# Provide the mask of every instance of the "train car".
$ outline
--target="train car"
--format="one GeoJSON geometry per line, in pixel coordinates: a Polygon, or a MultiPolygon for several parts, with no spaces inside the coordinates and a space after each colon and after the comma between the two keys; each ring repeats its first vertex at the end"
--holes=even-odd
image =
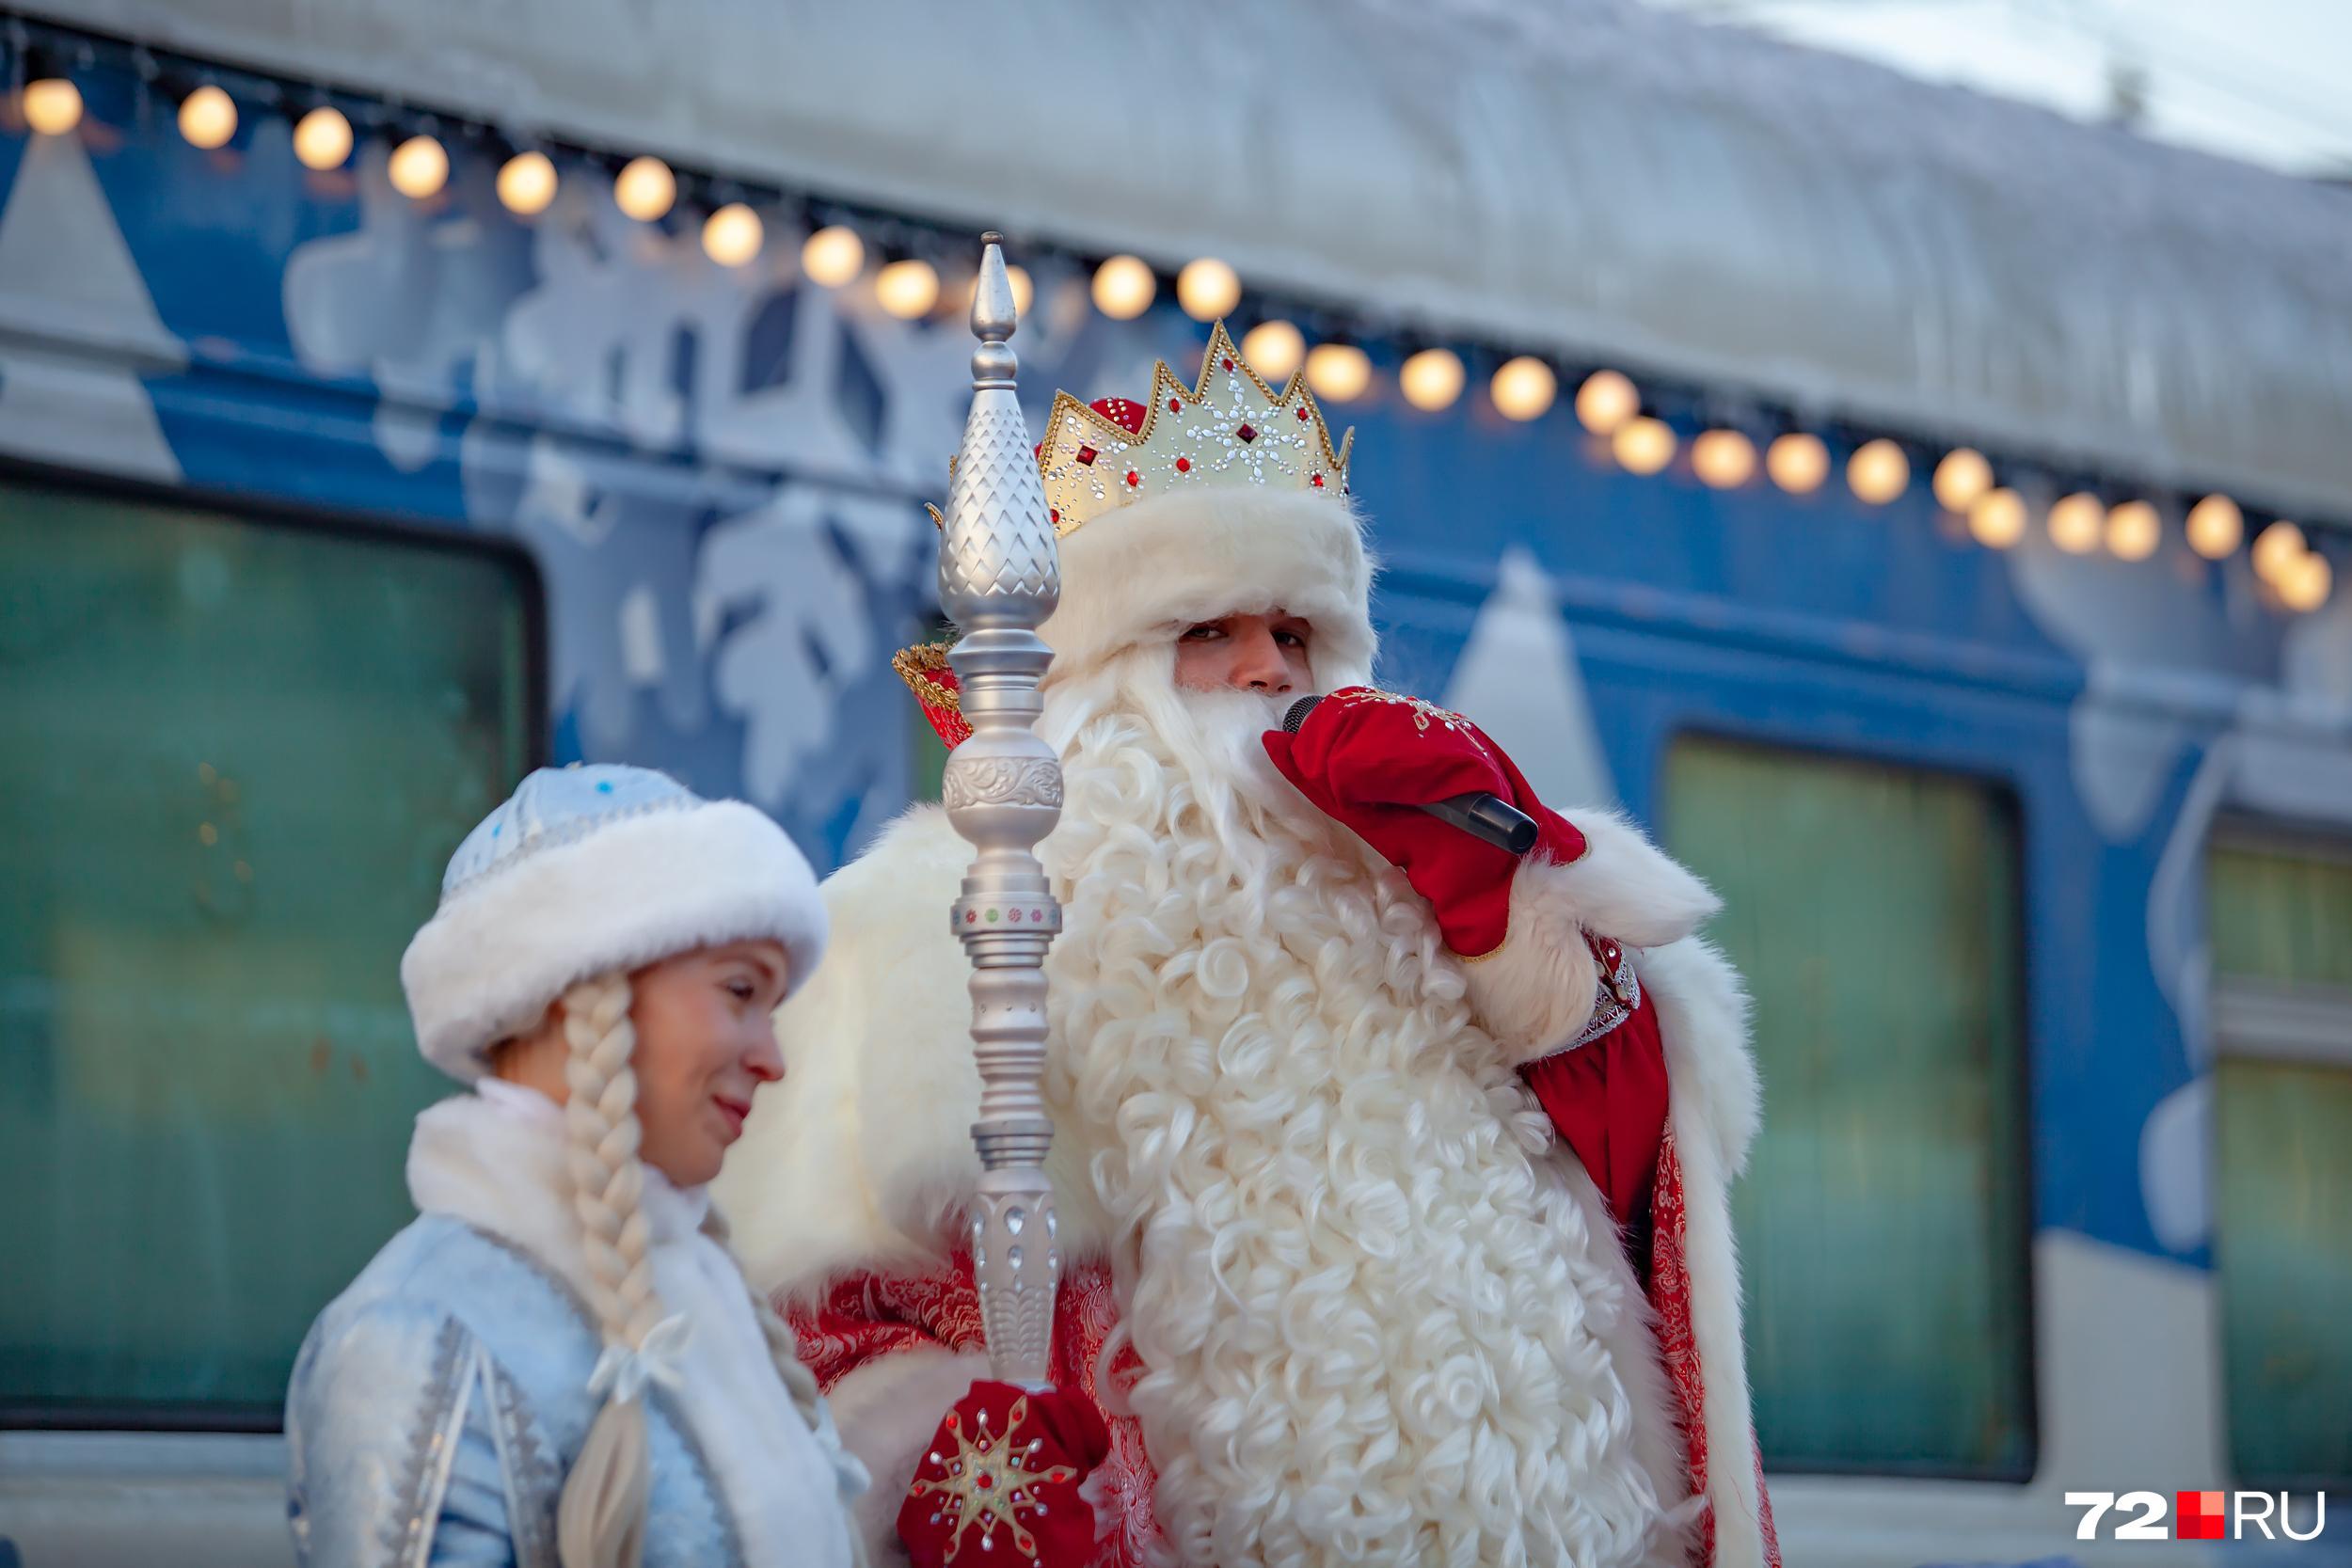
{"type": "Polygon", "coordinates": [[[40,0],[0,28],[13,87],[0,142],[0,1565],[288,1562],[278,1403],[303,1327],[407,1212],[399,1173],[411,1117],[445,1088],[415,1055],[395,970],[455,838],[532,763],[628,759],[761,804],[830,865],[936,785],[941,759],[891,660],[936,628],[931,524],[967,400],[965,298],[981,227],[1003,230],[1025,274],[1024,396],[1140,394],[1158,357],[1189,374],[1219,313],[1278,381],[1300,361],[1356,443],[1349,482],[1376,531],[1384,678],[1479,718],[1554,802],[1622,803],[1724,894],[1714,933],[1750,977],[1768,1110],[1738,1201],[1759,1434],[1791,1568],[2351,1560],[2352,1285],[2352,207],[2344,193],[1609,0],[946,8],[916,0],[252,6],[245,0],[40,0]]]}

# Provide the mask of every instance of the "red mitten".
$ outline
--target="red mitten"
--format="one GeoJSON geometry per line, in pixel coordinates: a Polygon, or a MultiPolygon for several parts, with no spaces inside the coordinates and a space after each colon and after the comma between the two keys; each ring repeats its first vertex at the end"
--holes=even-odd
{"type": "Polygon", "coordinates": [[[1096,1556],[1093,1509],[1076,1494],[1089,1474],[1109,1452],[1109,1437],[1100,1414],[1084,1398],[1057,1392],[1028,1393],[1007,1383],[977,1382],[943,1421],[919,1465],[896,1525],[915,1568],[973,1568],[981,1563],[1038,1564],[1041,1568],[1085,1568],[1096,1556]]]}
{"type": "Polygon", "coordinates": [[[1510,887],[1518,858],[1414,808],[1468,792],[1490,792],[1535,819],[1540,836],[1528,857],[1567,863],[1582,856],[1586,843],[1577,829],[1543,804],[1505,753],[1469,721],[1423,701],[1360,686],[1333,691],[1311,711],[1295,735],[1269,731],[1263,742],[1277,768],[1320,810],[1357,833],[1394,865],[1431,904],[1447,944],[1456,954],[1481,957],[1500,945],[1507,933],[1510,887]]]}

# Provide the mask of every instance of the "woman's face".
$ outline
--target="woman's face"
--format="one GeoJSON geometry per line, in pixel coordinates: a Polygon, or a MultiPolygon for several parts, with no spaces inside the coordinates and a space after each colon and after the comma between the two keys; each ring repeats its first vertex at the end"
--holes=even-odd
{"type": "Polygon", "coordinates": [[[699,1186],[718,1176],[726,1149],[739,1137],[757,1088],[782,1078],[784,1066],[771,1017],[784,998],[787,978],[786,950],[770,939],[710,947],[670,958],[634,973],[631,1015],[638,1037],[632,1061],[638,1083],[637,1112],[642,1127],[641,1157],[679,1186],[699,1186]]]}

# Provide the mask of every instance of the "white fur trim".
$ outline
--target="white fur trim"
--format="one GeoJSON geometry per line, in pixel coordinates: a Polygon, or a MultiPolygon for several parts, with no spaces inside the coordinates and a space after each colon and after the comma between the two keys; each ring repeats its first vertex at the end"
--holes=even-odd
{"type": "Polygon", "coordinates": [[[1722,906],[1705,882],[1652,845],[1641,828],[1622,814],[1599,808],[1570,808],[1558,811],[1585,836],[1585,854],[1544,878],[1545,888],[1585,929],[1634,947],[1658,947],[1685,938],[1722,906]]]}
{"type": "Polygon", "coordinates": [[[837,1381],[826,1397],[846,1449],[865,1465],[874,1483],[853,1505],[853,1522],[872,1564],[907,1560],[895,1524],[917,1468],[944,1417],[976,1382],[991,1376],[990,1360],[983,1354],[930,1347],[893,1353],[855,1369],[837,1381]]]}
{"type": "Polygon", "coordinates": [[[1574,869],[1548,861],[1524,861],[1513,876],[1506,939],[1500,948],[1464,967],[1469,999],[1482,1024],[1515,1063],[1529,1062],[1571,1043],[1591,1017],[1597,998],[1598,969],[1573,902],[1561,886],[1574,869]]]}
{"type": "Polygon", "coordinates": [[[1376,644],[1367,608],[1375,564],[1364,546],[1360,520],[1343,498],[1244,486],[1213,488],[1140,501],[1097,517],[1060,540],[1061,595],[1058,608],[1040,630],[1056,654],[1049,683],[1091,671],[1126,646],[1170,634],[1199,621],[1280,609],[1311,622],[1310,664],[1317,688],[1324,690],[1369,682],[1376,644]]]}
{"type": "Polygon", "coordinates": [[[1701,939],[1692,938],[1634,955],[1636,975],[1658,1007],[1679,1138],[1686,1148],[1702,1131],[1712,1147],[1724,1180],[1735,1180],[1742,1171],[1761,1117],[1761,1085],[1748,1043],[1749,1003],[1739,975],[1717,950],[1701,939]]]}
{"type": "Polygon", "coordinates": [[[1683,1170],[1692,1338],[1704,1378],[1703,1418],[1708,1443],[1708,1494],[1716,1519],[1715,1568],[1760,1568],[1764,1561],[1751,1399],[1745,1366],[1738,1256],[1730,1219],[1729,1182],[1742,1167],[1760,1116],[1758,1078],[1747,1047],[1747,1001],[1729,964],[1707,943],[1692,939],[1636,957],[1637,967],[1658,1007],[1668,1065],[1670,1115],[1683,1170]]]}
{"type": "Polygon", "coordinates": [[[1514,874],[1505,942],[1490,955],[1466,964],[1466,979],[1471,1003],[1486,1029],[1518,1061],[1531,1060],[1571,1042],[1591,1016],[1599,974],[1583,933],[1611,938],[1632,947],[1656,947],[1686,938],[1720,904],[1701,881],[1653,845],[1629,818],[1602,808],[1569,808],[1560,813],[1586,835],[1586,852],[1572,863],[1530,859],[1514,874]]]}
{"type": "Polygon", "coordinates": [[[742,801],[718,801],[613,821],[575,841],[529,852],[451,896],[411,942],[401,974],[421,1051],[437,1067],[466,1083],[482,1076],[485,1049],[532,1023],[566,988],[598,974],[633,969],[700,947],[771,937],[787,948],[794,988],[816,968],[826,940],[826,917],[807,862],[774,821],[742,801]]]}

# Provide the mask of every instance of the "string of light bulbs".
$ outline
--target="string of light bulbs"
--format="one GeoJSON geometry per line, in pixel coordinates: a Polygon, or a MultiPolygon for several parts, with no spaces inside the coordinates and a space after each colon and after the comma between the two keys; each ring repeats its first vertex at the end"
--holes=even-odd
{"type": "MultiPolygon", "coordinates": [[[[493,187],[500,204],[523,222],[548,212],[568,180],[609,181],[609,199],[636,223],[685,225],[700,210],[700,247],[714,265],[747,268],[768,250],[768,224],[759,208],[794,205],[788,196],[679,170],[648,152],[622,159],[582,146],[511,139],[489,126],[187,59],[14,17],[5,24],[21,119],[34,136],[73,135],[89,112],[76,76],[95,70],[103,47],[122,50],[141,85],[176,98],[175,126],[190,147],[215,152],[235,142],[249,106],[290,119],[294,157],[316,175],[345,169],[366,139],[341,103],[364,106],[369,134],[387,142],[386,178],[397,192],[419,204],[445,200],[453,167],[450,145],[498,157],[493,187]]],[[[1738,421],[1702,420],[1688,444],[1625,372],[1604,366],[1582,375],[1572,398],[1573,414],[1609,463],[1637,477],[1685,471],[1707,489],[1735,492],[1765,482],[1794,498],[1820,492],[1836,466],[1825,439],[1787,418],[1762,443],[1738,421]]],[[[1871,436],[1855,441],[1843,465],[1847,489],[1866,506],[1890,507],[1913,492],[1915,456],[1931,464],[1928,491],[1979,546],[2001,551],[2023,544],[2036,520],[2026,493],[2057,488],[2022,464],[2004,484],[1993,460],[1976,449],[1871,436]]],[[[877,307],[905,321],[967,308],[973,282],[947,291],[936,263],[939,231],[899,217],[842,208],[821,224],[809,198],[797,203],[812,216],[799,256],[802,276],[826,290],[847,290],[867,279],[877,307]]],[[[1134,320],[1151,309],[1168,281],[1180,309],[1201,324],[1237,315],[1245,299],[1242,278],[1223,259],[1199,256],[1168,274],[1137,255],[1115,254],[1094,264],[1089,290],[1093,309],[1113,321],[1134,320]]],[[[1377,395],[1381,383],[1371,354],[1345,332],[1312,342],[1295,322],[1265,314],[1244,333],[1239,346],[1254,371],[1278,387],[1299,373],[1321,399],[1343,405],[1377,395]]],[[[2049,542],[2063,553],[2144,562],[2162,548],[2165,514],[2148,495],[2088,486],[2066,491],[2040,510],[2049,542]]],[[[2328,556],[2296,522],[2271,516],[2248,546],[2250,568],[2278,609],[2309,613],[2329,601],[2333,574],[2328,556]]],[[[1486,380],[1486,403],[1505,420],[1525,424],[1546,417],[1558,400],[1561,374],[1548,356],[1520,353],[1501,358],[1486,380]]],[[[1425,415],[1446,413],[1469,392],[1470,366],[1455,348],[1430,343],[1404,356],[1393,378],[1402,402],[1425,415]]],[[[2226,561],[2247,543],[2248,516],[2237,499],[2215,492],[2184,500],[2184,542],[2206,561],[2226,561]]],[[[1018,309],[1027,313],[1035,292],[1028,272],[1009,268],[1018,309]]]]}

